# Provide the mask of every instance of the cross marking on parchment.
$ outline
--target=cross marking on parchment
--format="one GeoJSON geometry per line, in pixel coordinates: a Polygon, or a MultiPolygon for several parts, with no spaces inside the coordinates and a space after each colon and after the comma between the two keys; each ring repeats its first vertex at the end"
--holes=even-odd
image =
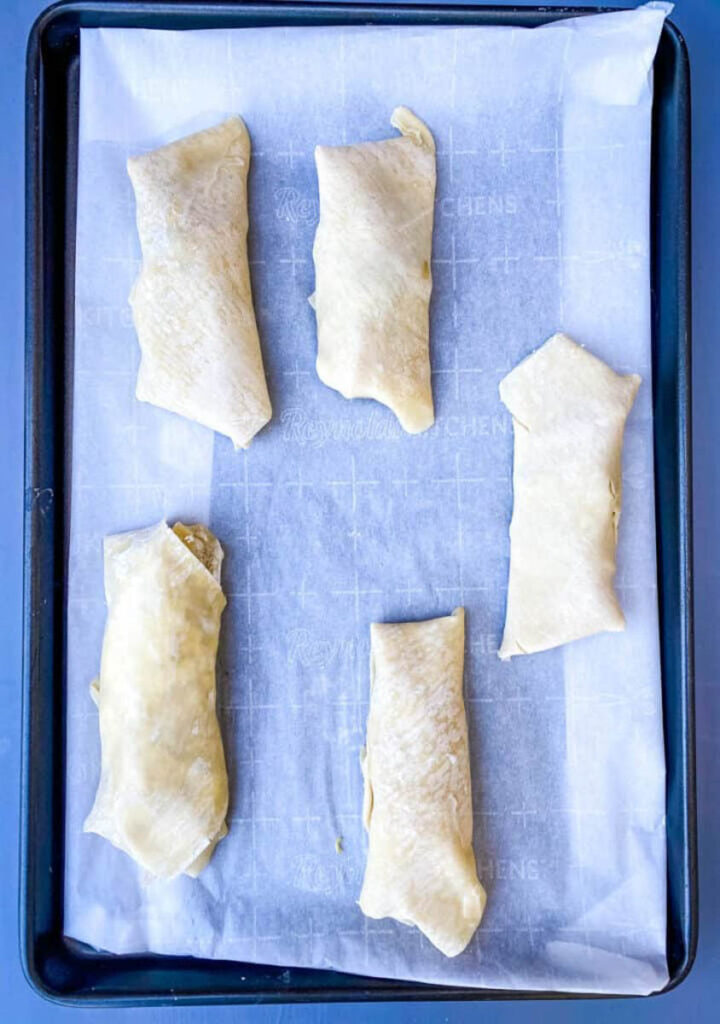
{"type": "Polygon", "coordinates": [[[295,149],[292,138],[288,140],[287,150],[281,151],[277,151],[277,156],[283,158],[288,158],[289,162],[289,166],[291,170],[294,169],[295,158],[304,156],[303,152],[295,149]]]}
{"type": "Polygon", "coordinates": [[[484,369],[477,367],[460,367],[457,346],[453,351],[453,366],[450,368],[439,368],[431,370],[433,375],[452,375],[455,379],[455,398],[459,400],[460,394],[460,380],[462,375],[469,374],[484,374],[484,369]]]}
{"type": "Polygon", "coordinates": [[[511,810],[511,816],[518,818],[522,821],[523,831],[527,828],[528,819],[532,819],[537,817],[538,812],[535,810],[526,809],[524,806],[521,810],[511,810]]]}
{"type": "Polygon", "coordinates": [[[489,151],[493,155],[499,155],[501,159],[501,164],[504,169],[507,165],[506,156],[517,153],[518,149],[507,147],[504,136],[503,136],[500,141],[499,147],[489,151]]]}
{"type": "Polygon", "coordinates": [[[492,258],[492,262],[496,264],[503,264],[505,274],[508,274],[510,269],[510,265],[519,262],[520,256],[510,256],[507,241],[507,239],[504,244],[504,255],[495,257],[492,258]]]}
{"type": "Polygon", "coordinates": [[[239,651],[247,653],[248,657],[248,665],[252,665],[253,661],[253,655],[255,652],[259,652],[265,649],[266,645],[256,643],[254,640],[252,631],[249,630],[247,636],[247,643],[239,647],[239,651]]]}
{"type": "Polygon", "coordinates": [[[294,378],[296,391],[300,391],[300,377],[312,375],[310,370],[300,370],[298,360],[295,360],[294,369],[292,370],[283,370],[283,376],[294,378]]]}
{"type": "Polygon", "coordinates": [[[334,596],[349,595],[354,596],[355,619],[359,622],[360,602],[360,597],[365,595],[382,593],[381,588],[361,588],[357,562],[357,545],[361,534],[358,528],[357,517],[357,504],[358,488],[364,486],[379,486],[380,480],[370,480],[358,479],[357,475],[355,454],[351,458],[350,480],[331,480],[327,482],[330,487],[350,487],[351,499],[351,509],[353,520],[352,528],[348,534],[353,543],[354,579],[353,587],[347,588],[340,588],[330,591],[334,596]]]}
{"type": "Polygon", "coordinates": [[[300,257],[296,257],[294,246],[290,246],[291,257],[279,258],[278,262],[285,264],[290,264],[292,267],[292,275],[295,280],[296,276],[297,266],[307,262],[305,258],[300,257]]]}
{"type": "Polygon", "coordinates": [[[456,248],[455,232],[451,231],[451,254],[450,258],[432,258],[433,265],[449,265],[451,268],[452,291],[455,292],[457,285],[457,267],[461,265],[466,265],[477,264],[480,258],[472,257],[457,257],[456,248]]]}
{"type": "Polygon", "coordinates": [[[250,456],[245,452],[243,460],[243,480],[240,482],[234,481],[220,482],[217,487],[224,489],[242,489],[244,493],[244,508],[245,534],[244,538],[248,551],[256,539],[256,535],[251,532],[249,510],[250,512],[250,491],[254,488],[265,488],[274,486],[268,481],[250,481],[249,476],[248,460],[250,456]]]}
{"type": "Polygon", "coordinates": [[[305,601],[308,596],[316,596],[316,592],[307,590],[306,585],[306,578],[303,574],[300,589],[294,593],[299,599],[301,608],[305,609],[305,601]]]}
{"type": "Polygon", "coordinates": [[[408,477],[408,473],[407,466],[403,466],[403,478],[401,479],[396,478],[391,481],[394,486],[402,486],[405,498],[409,497],[408,490],[409,485],[414,485],[421,482],[418,480],[410,480],[408,477]]]}
{"type": "Polygon", "coordinates": [[[486,482],[484,477],[467,476],[461,473],[460,468],[460,452],[455,453],[454,466],[455,471],[453,475],[449,477],[439,478],[432,478],[431,483],[438,485],[452,484],[455,489],[456,505],[458,513],[461,513],[462,503],[462,484],[481,484],[486,482]]]}
{"type": "Polygon", "coordinates": [[[371,480],[357,479],[355,454],[351,455],[351,474],[349,480],[331,480],[327,482],[330,487],[350,487],[352,502],[351,507],[353,515],[357,512],[357,488],[364,486],[377,486],[381,482],[378,480],[371,480]]]}
{"type": "Polygon", "coordinates": [[[300,464],[298,464],[297,471],[297,479],[285,481],[284,486],[298,489],[298,496],[302,501],[305,488],[306,489],[312,489],[313,485],[311,481],[305,481],[302,474],[302,468],[300,464]]]}
{"type": "Polygon", "coordinates": [[[360,597],[372,594],[381,594],[384,592],[379,588],[360,588],[359,575],[357,568],[354,571],[354,586],[350,588],[333,589],[331,592],[334,596],[345,596],[350,595],[354,596],[355,616],[359,621],[360,597]]]}

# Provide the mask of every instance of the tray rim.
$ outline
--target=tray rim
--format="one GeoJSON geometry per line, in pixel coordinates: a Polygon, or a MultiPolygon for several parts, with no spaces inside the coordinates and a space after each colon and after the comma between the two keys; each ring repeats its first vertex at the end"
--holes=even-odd
{"type": "MultiPolygon", "coordinates": [[[[30,922],[31,877],[28,865],[31,854],[33,764],[32,760],[35,584],[36,557],[32,542],[46,530],[53,532],[52,555],[58,561],[54,493],[37,486],[40,443],[34,423],[39,404],[32,385],[38,386],[38,362],[53,343],[42,339],[48,270],[42,256],[42,215],[38,213],[43,162],[40,94],[44,44],[58,21],[68,14],[106,20],[116,17],[174,17],[195,13],[243,21],[256,14],[282,26],[297,15],[319,25],[331,19],[362,18],[377,22],[398,16],[395,23],[424,24],[450,20],[463,25],[472,15],[507,23],[528,18],[538,22],[618,10],[601,6],[498,6],[475,3],[466,5],[368,4],[347,2],[285,3],[278,0],[259,2],[204,3],[198,0],[61,0],[42,11],[31,28],[27,44],[25,161],[26,235],[25,283],[26,299],[26,370],[23,604],[22,747],[19,911],[21,964],[27,981],[42,997],[61,1005],[197,1005],[328,1001],[432,1000],[599,999],[619,997],[595,993],[471,988],[371,978],[308,968],[291,969],[316,976],[318,984],[305,988],[252,991],[224,990],[175,993],[171,990],[134,995],[116,995],[87,988],[71,993],[60,990],[38,963],[37,936],[30,922]],[[342,980],[333,990],[324,987],[321,980],[329,974],[342,980]]],[[[678,970],[655,995],[672,990],[688,976],[696,955],[698,908],[696,790],[695,786],[690,369],[690,125],[689,60],[684,37],[668,18],[663,31],[669,34],[678,64],[680,101],[685,117],[679,120],[677,186],[680,197],[677,241],[677,452],[678,574],[681,587],[678,635],[682,687],[680,738],[683,767],[684,911],[688,924],[684,954],[678,970]]],[[[181,962],[188,966],[228,964],[237,970],[239,963],[141,954],[134,958],[91,953],[93,959],[115,963],[119,960],[157,961],[160,967],[181,962]]],[[[62,922],[57,937],[70,960],[88,960],[77,942],[62,936],[62,922]]],[[[664,720],[666,716],[665,672],[662,676],[664,720]]],[[[64,720],[60,726],[64,764],[64,720]]],[[[264,966],[252,964],[249,969],[262,972],[264,966]]],[[[64,792],[60,820],[64,828],[64,792]]]]}

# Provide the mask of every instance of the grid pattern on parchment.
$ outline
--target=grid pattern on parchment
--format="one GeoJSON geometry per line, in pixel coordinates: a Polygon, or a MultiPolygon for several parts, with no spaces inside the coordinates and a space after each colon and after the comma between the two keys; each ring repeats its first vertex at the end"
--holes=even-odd
{"type": "Polygon", "coordinates": [[[70,933],[118,950],[145,948],[499,986],[625,988],[661,985],[664,971],[664,833],[653,543],[648,314],[642,300],[648,277],[646,168],[649,157],[649,93],[633,108],[588,107],[573,118],[565,96],[570,34],[547,32],[542,49],[526,31],[433,30],[411,32],[414,62],[390,31],[276,32],[271,55],[302,88],[284,93],[255,80],[270,58],[267,32],[205,33],[188,60],[187,41],[122,32],[83,34],[72,544],[69,620],[69,777],[67,922],[70,933]],[[97,667],[103,621],[100,540],[108,532],[144,525],[163,516],[208,519],[225,547],[224,585],[228,595],[218,668],[220,707],[231,781],[230,833],[201,879],[139,889],[133,865],[96,837],[77,837],[97,778],[97,718],[85,690],[97,667]],[[256,308],[275,417],[246,453],[235,453],[228,441],[133,399],[138,352],[125,299],[138,267],[132,192],[123,167],[127,154],[213,121],[207,110],[243,113],[253,138],[250,256],[256,308]],[[641,371],[647,383],[628,428],[619,587],[631,627],[625,637],[598,637],[572,650],[502,664],[495,658],[503,621],[511,489],[512,425],[496,394],[499,379],[533,347],[562,326],[620,369],[641,371]],[[464,955],[446,962],[416,930],[364,918],[356,905],[364,863],[359,758],[367,710],[369,622],[445,614],[461,603],[467,608],[466,694],[474,778],[475,850],[490,902],[482,927],[464,955]],[[438,145],[438,188],[433,255],[432,361],[437,423],[427,434],[408,438],[380,404],[345,401],[320,383],[315,373],[312,242],[318,214],[312,145],[387,137],[394,103],[405,102],[429,121],[438,145]],[[629,772],[614,768],[620,750],[629,772]]]}

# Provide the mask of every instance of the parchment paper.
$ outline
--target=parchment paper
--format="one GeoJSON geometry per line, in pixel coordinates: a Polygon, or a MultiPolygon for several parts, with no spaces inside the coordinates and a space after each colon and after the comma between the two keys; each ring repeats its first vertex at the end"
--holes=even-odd
{"type": "Polygon", "coordinates": [[[66,933],[106,950],[180,953],[486,986],[645,993],[667,980],[664,785],[653,504],[648,223],[652,60],[667,4],[597,16],[534,30],[438,27],[257,29],[179,33],[132,30],[82,30],[71,545],[69,589],[66,933]],[[146,885],[133,863],[103,839],[81,832],[99,778],[99,724],[87,687],[98,671],[104,617],[101,541],[105,534],[149,524],[162,518],[208,521],[227,551],[223,583],[228,594],[218,671],[221,716],[231,779],[230,832],[201,878],[146,885]],[[253,142],[250,249],[254,294],[275,416],[246,453],[236,453],[228,440],[133,398],[138,352],[127,301],[140,257],[125,157],[213,124],[234,112],[245,117],[253,142]],[[618,583],[628,629],[504,664],[496,657],[504,616],[511,505],[512,427],[496,388],[504,373],[557,329],[564,329],[620,371],[639,371],[644,381],[626,435],[618,583]],[[481,928],[465,953],[448,961],[416,931],[390,921],[368,921],[356,905],[365,859],[358,758],[367,714],[369,622],[445,615],[460,603],[467,608],[466,688],[474,790],[476,856],[489,904],[481,928]],[[403,435],[389,410],[369,401],[347,402],[316,378],[311,247],[318,215],[313,146],[390,137],[390,111],[403,102],[426,120],[437,139],[439,172],[433,256],[432,358],[437,424],[419,437],[403,435]]]}

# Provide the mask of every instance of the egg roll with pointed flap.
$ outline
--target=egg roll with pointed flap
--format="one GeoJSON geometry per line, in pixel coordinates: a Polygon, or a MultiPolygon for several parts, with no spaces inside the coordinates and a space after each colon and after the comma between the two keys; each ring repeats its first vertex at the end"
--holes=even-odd
{"type": "Polygon", "coordinates": [[[405,107],[397,107],[390,122],[401,132],[401,137],[346,146],[316,146],[315,155],[319,183],[320,215],[313,251],[317,287],[311,300],[316,310],[318,339],[317,371],[321,381],[347,398],[370,397],[389,407],[409,434],[424,431],[434,423],[429,350],[429,304],[432,286],[431,255],[436,174],[435,143],[427,126],[405,107]]]}
{"type": "Polygon", "coordinates": [[[625,423],[642,380],[637,374],[622,376],[564,334],[556,334],[515,368],[500,382],[500,397],[512,415],[514,431],[513,510],[510,531],[511,551],[505,629],[499,656],[503,659],[545,650],[603,631],[623,631],[626,621],[615,592],[616,551],[622,492],[621,460],[625,423]]]}

